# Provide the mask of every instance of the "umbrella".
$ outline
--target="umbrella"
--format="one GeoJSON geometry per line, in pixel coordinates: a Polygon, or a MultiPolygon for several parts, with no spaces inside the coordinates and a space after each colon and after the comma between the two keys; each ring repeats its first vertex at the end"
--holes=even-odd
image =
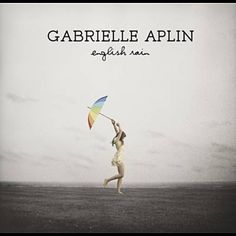
{"type": "Polygon", "coordinates": [[[103,96],[105,97],[102,97],[95,101],[93,105],[91,106],[93,107],[87,107],[91,110],[90,111],[88,115],[88,120],[89,128],[91,129],[96,119],[99,114],[111,120],[113,119],[101,113],[100,112],[108,96],[103,96]]]}

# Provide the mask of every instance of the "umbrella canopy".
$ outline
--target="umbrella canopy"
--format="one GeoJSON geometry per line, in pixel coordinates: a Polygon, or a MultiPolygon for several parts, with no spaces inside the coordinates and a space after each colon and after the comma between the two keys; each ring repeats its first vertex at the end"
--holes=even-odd
{"type": "Polygon", "coordinates": [[[100,112],[107,98],[107,96],[103,96],[105,97],[102,97],[95,101],[95,103],[91,106],[93,107],[89,107],[90,109],[90,111],[88,115],[88,120],[89,128],[91,129],[98,115],[98,114],[102,114],[100,112]]]}

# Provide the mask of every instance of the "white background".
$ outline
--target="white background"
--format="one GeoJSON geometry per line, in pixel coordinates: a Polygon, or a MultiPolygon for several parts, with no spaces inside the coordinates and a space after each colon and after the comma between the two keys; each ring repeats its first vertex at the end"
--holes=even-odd
{"type": "Polygon", "coordinates": [[[126,170],[125,183],[146,183],[192,181],[236,181],[236,114],[235,110],[236,92],[235,68],[236,60],[236,4],[230,4],[8,4],[0,4],[0,49],[1,53],[0,64],[0,180],[9,181],[90,182],[102,183],[104,178],[116,173],[116,169],[110,163],[115,151],[111,144],[114,132],[110,121],[100,115],[90,131],[87,122],[88,111],[87,106],[91,106],[101,96],[109,95],[102,112],[118,121],[127,134],[125,141],[125,156],[126,170]],[[124,30],[135,29],[139,30],[139,41],[135,43],[52,43],[47,38],[48,31],[56,28],[60,32],[77,29],[109,29],[124,30]],[[194,42],[167,43],[143,42],[149,30],[157,31],[161,29],[168,30],[194,30],[194,42]],[[128,49],[149,51],[150,56],[110,56],[105,63],[98,57],[90,56],[92,50],[105,50],[110,46],[119,49],[123,44],[128,49]]]}

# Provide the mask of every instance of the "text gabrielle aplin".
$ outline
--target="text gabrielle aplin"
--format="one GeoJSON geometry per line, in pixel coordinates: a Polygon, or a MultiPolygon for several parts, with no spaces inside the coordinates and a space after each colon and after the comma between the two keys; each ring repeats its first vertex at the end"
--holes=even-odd
{"type": "MultiPolygon", "coordinates": [[[[54,29],[48,32],[47,37],[50,42],[57,43],[92,43],[126,43],[128,42],[132,44],[139,41],[138,30],[127,30],[129,31],[121,30],[70,30],[72,31],[66,30],[62,31],[54,29]]],[[[173,44],[174,43],[178,43],[193,42],[194,34],[194,30],[157,30],[155,31],[149,30],[148,34],[143,34],[146,35],[144,43],[159,43],[164,42],[173,44]]],[[[138,50],[128,50],[124,45],[119,48],[115,48],[111,46],[109,46],[105,49],[99,51],[95,49],[90,52],[90,55],[95,56],[101,56],[102,61],[106,61],[108,56],[147,56],[151,54],[142,48],[138,50]]]]}

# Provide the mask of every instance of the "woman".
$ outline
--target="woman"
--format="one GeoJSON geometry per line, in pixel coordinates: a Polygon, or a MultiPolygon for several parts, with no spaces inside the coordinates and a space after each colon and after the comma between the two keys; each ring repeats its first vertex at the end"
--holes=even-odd
{"type": "Polygon", "coordinates": [[[125,132],[121,129],[120,125],[113,120],[112,119],[112,123],[116,133],[116,135],[113,139],[112,142],[112,146],[115,144],[117,150],[112,160],[112,164],[113,166],[117,166],[118,172],[118,174],[108,179],[105,179],[104,182],[104,187],[106,187],[109,182],[117,179],[117,190],[119,194],[124,194],[121,192],[121,188],[122,180],[124,176],[124,171],[123,154],[124,140],[123,140],[126,136],[125,132]]]}

